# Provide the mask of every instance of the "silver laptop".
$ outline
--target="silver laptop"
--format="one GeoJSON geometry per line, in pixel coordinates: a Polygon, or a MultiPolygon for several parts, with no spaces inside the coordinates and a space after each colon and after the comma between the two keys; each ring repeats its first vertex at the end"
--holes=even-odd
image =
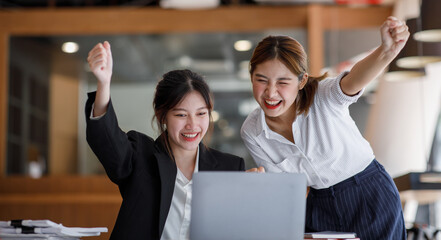
{"type": "Polygon", "coordinates": [[[234,172],[198,172],[193,175],[193,186],[190,236],[190,240],[213,240],[258,239],[303,240],[306,202],[306,178],[303,174],[285,173],[256,173],[234,172]]]}

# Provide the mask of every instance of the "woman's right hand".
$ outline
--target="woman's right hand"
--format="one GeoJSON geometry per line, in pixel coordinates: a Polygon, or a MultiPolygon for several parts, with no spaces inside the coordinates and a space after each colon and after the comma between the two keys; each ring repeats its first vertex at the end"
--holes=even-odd
{"type": "Polygon", "coordinates": [[[110,99],[110,84],[111,80],[113,63],[110,45],[106,40],[104,43],[99,43],[89,52],[87,60],[90,68],[98,80],[97,87],[96,95],[93,110],[93,117],[101,116],[106,113],[108,104],[110,99]]]}
{"type": "Polygon", "coordinates": [[[97,78],[99,84],[109,85],[111,80],[113,64],[111,49],[109,42],[105,41],[104,43],[99,43],[89,52],[87,60],[89,64],[91,70],[97,78]]]}
{"type": "Polygon", "coordinates": [[[261,173],[265,173],[265,171],[264,167],[261,166],[257,168],[252,168],[245,171],[247,172],[254,172],[261,173]]]}

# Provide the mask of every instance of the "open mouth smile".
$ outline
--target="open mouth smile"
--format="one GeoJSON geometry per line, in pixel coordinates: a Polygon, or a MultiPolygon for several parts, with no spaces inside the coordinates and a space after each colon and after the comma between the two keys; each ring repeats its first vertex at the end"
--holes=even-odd
{"type": "Polygon", "coordinates": [[[275,109],[281,105],[282,101],[283,100],[264,100],[264,105],[265,103],[266,108],[271,109],[275,109]]]}
{"type": "Polygon", "coordinates": [[[181,136],[187,141],[192,141],[196,140],[199,135],[199,133],[181,133],[181,136]]]}

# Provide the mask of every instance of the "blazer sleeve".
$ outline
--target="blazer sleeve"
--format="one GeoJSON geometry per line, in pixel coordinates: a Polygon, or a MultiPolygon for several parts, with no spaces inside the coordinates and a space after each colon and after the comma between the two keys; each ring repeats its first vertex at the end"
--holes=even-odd
{"type": "Polygon", "coordinates": [[[114,183],[118,184],[132,173],[132,157],[136,151],[137,135],[129,133],[130,137],[123,131],[119,127],[116,115],[111,101],[109,102],[107,111],[100,119],[90,119],[90,115],[92,110],[92,106],[95,100],[96,91],[88,94],[88,99],[85,106],[86,120],[86,137],[89,145],[104,167],[107,174],[114,183]]]}
{"type": "Polygon", "coordinates": [[[242,158],[240,158],[239,171],[245,171],[245,166],[244,159],[242,158]]]}

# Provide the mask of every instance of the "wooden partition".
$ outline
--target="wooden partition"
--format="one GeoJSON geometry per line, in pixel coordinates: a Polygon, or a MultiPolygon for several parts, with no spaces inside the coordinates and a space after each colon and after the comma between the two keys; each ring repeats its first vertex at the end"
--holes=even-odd
{"type": "Polygon", "coordinates": [[[7,127],[7,122],[8,116],[7,118],[8,80],[8,73],[9,41],[9,35],[5,31],[0,34],[0,177],[4,175],[6,171],[6,151],[7,147],[6,144],[7,127]]]}
{"type": "Polygon", "coordinates": [[[9,177],[0,179],[0,220],[25,219],[49,219],[55,222],[61,223],[65,226],[70,227],[107,227],[110,233],[104,233],[98,237],[87,237],[91,240],[108,239],[113,228],[122,199],[121,198],[117,186],[110,181],[106,176],[93,176],[89,177],[69,176],[58,176],[56,177],[44,177],[40,179],[35,179],[24,177],[9,177]]]}

